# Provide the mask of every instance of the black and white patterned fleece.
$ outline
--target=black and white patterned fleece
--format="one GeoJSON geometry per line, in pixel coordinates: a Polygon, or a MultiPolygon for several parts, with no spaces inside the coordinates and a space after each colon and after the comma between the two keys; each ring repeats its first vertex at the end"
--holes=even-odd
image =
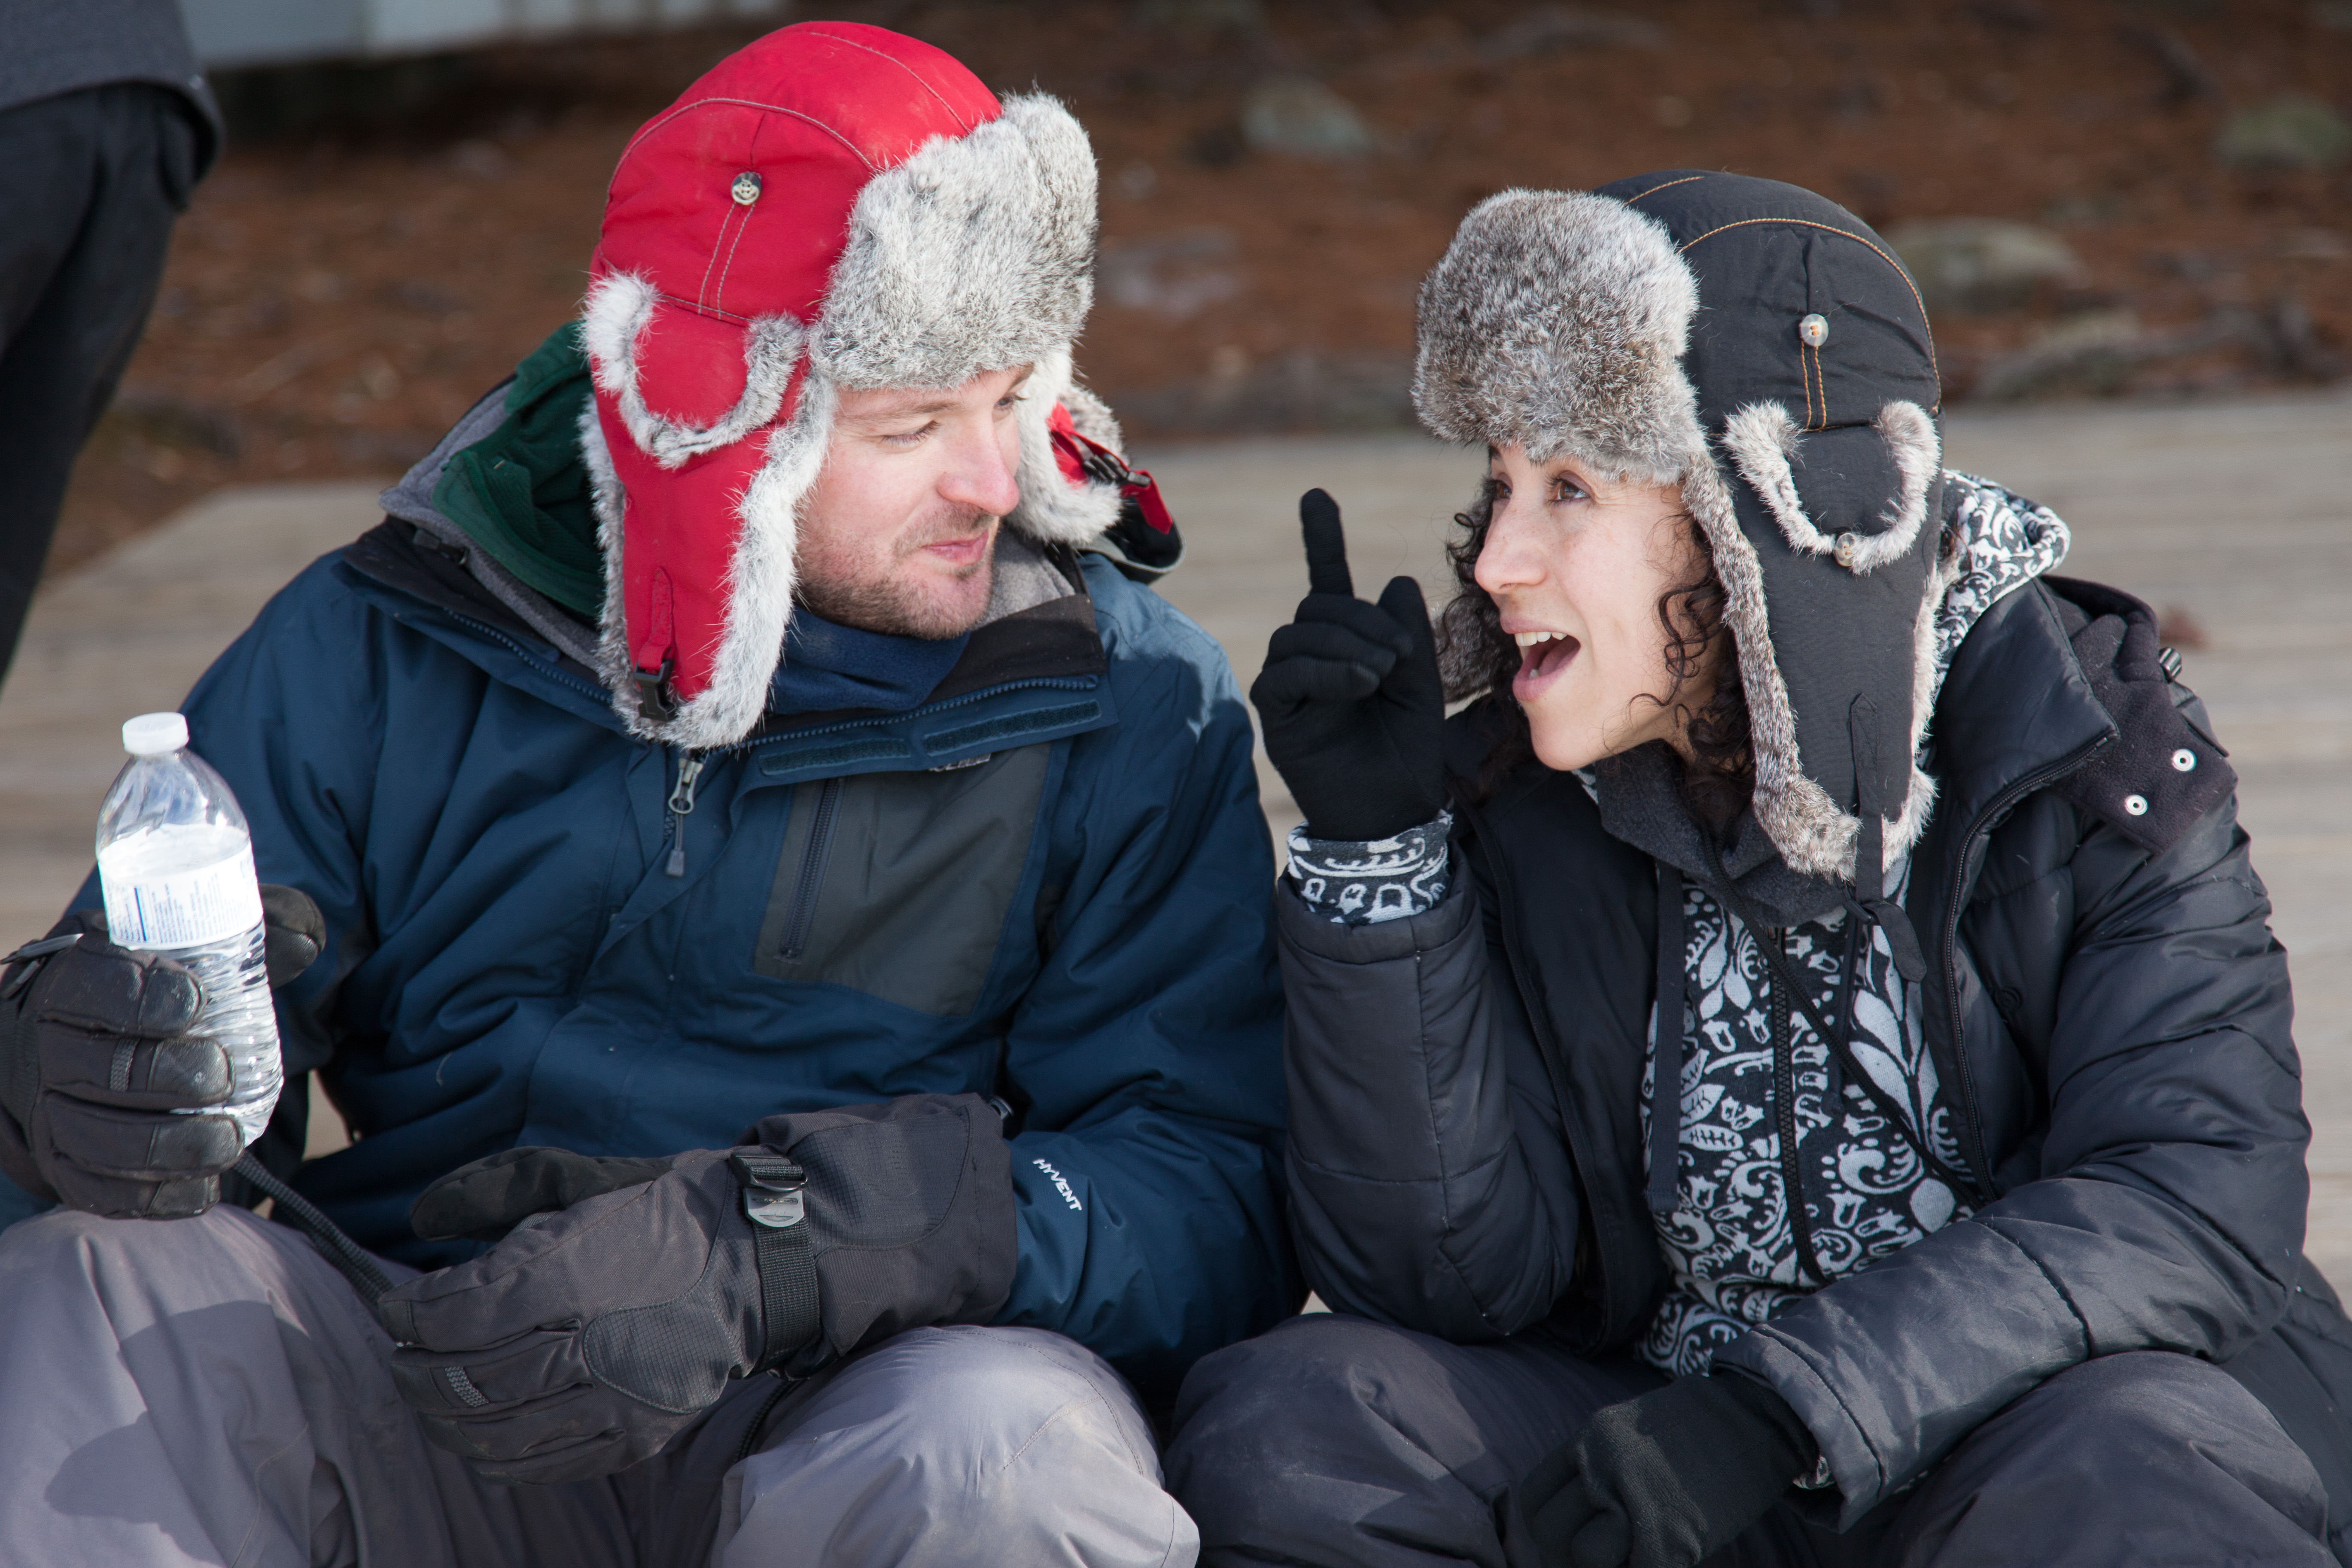
{"type": "MultiPolygon", "coordinates": [[[[1858,1084],[1847,1083],[1800,1007],[1789,1008],[1787,1059],[1774,1061],[1768,973],[1757,934],[1697,885],[1685,886],[1688,1015],[1683,1062],[1676,1208],[1654,1217],[1673,1284],[1640,1349],[1645,1360],[1674,1375],[1705,1371],[1716,1351],[1804,1294],[1913,1243],[1968,1211],[1858,1084]],[[1800,1268],[1800,1242],[1785,1195],[1776,1080],[1786,1077],[1811,1260],[1819,1271],[1800,1268]]],[[[1969,630],[1993,602],[2063,559],[2069,534],[2056,515],[1986,480],[1948,473],[1946,592],[1937,617],[1933,659],[1937,686],[1969,630]]],[[[1923,1037],[1918,986],[1902,981],[1884,931],[1873,924],[1851,989],[1852,1052],[1948,1166],[1961,1164],[1942,1089],[1923,1037]]],[[[1291,874],[1303,899],[1343,923],[1362,924],[1423,912],[1442,899],[1448,874],[1444,819],[1393,840],[1358,845],[1290,835],[1291,874]]],[[[1848,945],[1844,910],[1785,931],[1786,957],[1832,1025],[1848,945]]],[[[1909,872],[1907,861],[1889,868],[1889,895],[1900,902],[1909,872]]],[[[1645,1149],[1654,1061],[1645,1061],[1642,1102],[1645,1149]]]]}
{"type": "Polygon", "coordinates": [[[1318,840],[1307,837],[1302,825],[1292,827],[1287,837],[1288,872],[1307,906],[1328,912],[1334,924],[1376,924],[1424,912],[1441,902],[1446,888],[1452,813],[1443,811],[1438,818],[1389,839],[1363,841],[1318,840]]]}

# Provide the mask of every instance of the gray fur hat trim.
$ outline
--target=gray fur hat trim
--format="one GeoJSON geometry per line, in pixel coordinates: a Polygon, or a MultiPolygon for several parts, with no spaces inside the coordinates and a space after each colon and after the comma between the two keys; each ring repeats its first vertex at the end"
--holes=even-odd
{"type": "Polygon", "coordinates": [[[1690,384],[1679,368],[1699,298],[1696,283],[1664,225],[1619,201],[1588,194],[1516,190],[1487,197],[1466,216],[1449,249],[1420,289],[1418,350],[1412,392],[1419,417],[1440,438],[1469,445],[1523,446],[1538,463],[1570,454],[1616,476],[1674,484],[1706,451],[1690,384]]]}
{"type": "MultiPolygon", "coordinates": [[[[1856,220],[1793,186],[1691,172],[1649,185],[1726,205],[1738,215],[1683,218],[1693,237],[1615,194],[1508,190],[1475,206],[1422,287],[1414,405],[1433,434],[1463,445],[1519,446],[1537,463],[1571,456],[1612,477],[1675,486],[1711,548],[1748,708],[1757,819],[1792,871],[1853,882],[1859,838],[1857,751],[1846,707],[1865,694],[1890,716],[1877,779],[1889,864],[1917,841],[1935,800],[1935,782],[1914,764],[1928,723],[1934,609],[1948,583],[1930,518],[1941,465],[1935,418],[1908,393],[1920,384],[1904,339],[1840,359],[1797,331],[1811,305],[1803,290],[1849,287],[1852,262],[1806,250],[1785,324],[1766,303],[1763,336],[1717,345],[1713,382],[1695,385],[1693,333],[1704,287],[1687,252],[1701,240],[1744,229],[1759,246],[1801,230],[1807,246],[1832,234],[1886,258],[1856,220]],[[1770,581],[1832,612],[1788,616],[1813,642],[1792,651],[1777,645],[1770,581]],[[1742,398],[1753,365],[1787,360],[1790,393],[1742,398]],[[1852,658],[1822,641],[1823,625],[1853,636],[1852,658]],[[1842,661],[1879,664],[1844,685],[1833,672],[1842,661]]],[[[1737,269],[1739,261],[1717,248],[1713,265],[1737,269]]]]}

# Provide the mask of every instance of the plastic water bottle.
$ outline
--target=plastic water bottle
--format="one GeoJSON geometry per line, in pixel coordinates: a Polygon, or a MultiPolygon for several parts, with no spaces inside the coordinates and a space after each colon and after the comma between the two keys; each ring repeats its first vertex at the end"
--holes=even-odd
{"type": "Polygon", "coordinates": [[[96,849],[110,939],[124,947],[154,952],[186,965],[202,987],[203,1012],[189,1032],[212,1037],[226,1052],[233,1082],[226,1111],[239,1126],[241,1144],[249,1145],[267,1125],[280,1092],[283,1072],[275,1014],[267,977],[262,912],[247,822],[224,779],[187,749],[188,729],[181,713],[142,715],[124,723],[121,736],[131,757],[104,800],[97,831],[96,849]]]}

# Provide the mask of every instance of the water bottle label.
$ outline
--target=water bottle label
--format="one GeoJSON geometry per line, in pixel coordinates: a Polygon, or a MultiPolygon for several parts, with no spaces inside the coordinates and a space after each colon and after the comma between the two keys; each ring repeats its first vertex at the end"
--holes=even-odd
{"type": "Polygon", "coordinates": [[[171,949],[227,941],[261,924],[262,913],[250,844],[241,844],[231,855],[208,864],[159,873],[151,870],[121,876],[108,874],[110,854],[100,855],[101,882],[110,939],[121,946],[142,949],[171,949]]]}

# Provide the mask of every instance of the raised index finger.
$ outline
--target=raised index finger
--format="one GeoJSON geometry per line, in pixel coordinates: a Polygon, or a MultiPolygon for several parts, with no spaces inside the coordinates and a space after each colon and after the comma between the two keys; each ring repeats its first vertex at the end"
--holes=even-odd
{"type": "Polygon", "coordinates": [[[1309,574],[1309,591],[1353,597],[1352,581],[1347,559],[1343,528],[1338,503],[1325,491],[1317,487],[1300,497],[1301,528],[1309,574]]]}

